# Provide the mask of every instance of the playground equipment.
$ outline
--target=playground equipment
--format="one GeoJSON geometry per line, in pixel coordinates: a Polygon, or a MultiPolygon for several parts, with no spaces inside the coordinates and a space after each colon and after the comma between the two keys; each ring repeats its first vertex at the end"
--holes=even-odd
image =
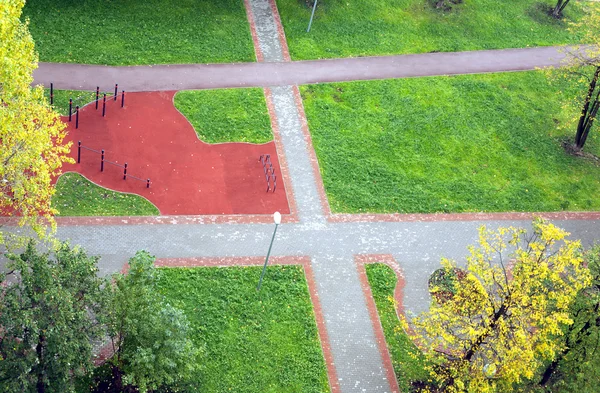
{"type": "Polygon", "coordinates": [[[277,180],[272,163],[271,164],[270,154],[264,154],[259,157],[259,161],[261,162],[266,179],[267,186],[266,190],[267,194],[271,189],[274,194],[277,186],[276,180],[277,180]]]}
{"type": "MultiPolygon", "coordinates": [[[[110,100],[111,97],[115,101],[117,101],[118,95],[118,84],[115,84],[114,90],[114,94],[109,94],[103,93],[102,117],[106,117],[106,102],[107,96],[110,100]]],[[[100,89],[98,85],[96,89],[95,104],[95,109],[97,110],[99,106],[100,89]]],[[[73,100],[71,97],[69,100],[69,122],[73,121],[72,120],[73,108],[73,100]]],[[[79,106],[76,106],[76,110],[75,114],[76,118],[76,129],[78,129],[79,123],[79,106]]],[[[50,92],[50,96],[51,104],[53,104],[54,91],[53,88],[53,83],[51,83],[50,92]]],[[[121,108],[124,108],[125,90],[122,90],[121,95],[121,108]]]]}
{"type": "Polygon", "coordinates": [[[100,163],[100,171],[104,173],[104,164],[110,164],[118,167],[123,168],[123,180],[127,180],[129,178],[136,180],[141,181],[146,183],[146,188],[150,188],[150,178],[144,179],[138,177],[127,173],[128,167],[128,163],[126,162],[122,165],[112,161],[107,160],[105,156],[105,152],[104,148],[99,151],[86,146],[82,145],[81,141],[78,141],[78,145],[77,164],[81,163],[81,148],[95,153],[100,154],[101,158],[100,163]]]}

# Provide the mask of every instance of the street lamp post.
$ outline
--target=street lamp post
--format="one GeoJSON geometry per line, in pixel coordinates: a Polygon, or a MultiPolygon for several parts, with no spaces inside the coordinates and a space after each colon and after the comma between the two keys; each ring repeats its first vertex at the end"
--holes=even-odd
{"type": "Polygon", "coordinates": [[[279,212],[275,212],[273,216],[275,227],[273,234],[268,251],[265,261],[264,265],[259,281],[257,288],[257,291],[259,291],[261,287],[262,282],[264,275],[265,274],[268,261],[276,233],[278,225],[281,223],[281,215],[279,212]]]}

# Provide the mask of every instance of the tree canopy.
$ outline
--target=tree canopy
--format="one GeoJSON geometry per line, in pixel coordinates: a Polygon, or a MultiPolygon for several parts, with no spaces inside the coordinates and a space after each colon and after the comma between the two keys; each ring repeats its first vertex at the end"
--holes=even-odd
{"type": "MultiPolygon", "coordinates": [[[[481,227],[478,247],[471,247],[464,271],[454,283],[452,296],[433,301],[428,311],[412,319],[406,328],[429,360],[428,367],[434,382],[430,385],[442,392],[497,392],[512,391],[516,384],[534,377],[545,361],[553,359],[563,348],[561,341],[555,337],[561,335],[564,327],[572,324],[570,308],[580,290],[588,286],[590,279],[589,271],[585,268],[579,242],[566,239],[567,233],[547,222],[536,220],[533,224],[533,232],[530,236],[522,229],[504,228],[494,231],[481,227]]],[[[458,268],[454,262],[444,259],[441,264],[450,273],[458,268]]]]}
{"type": "Polygon", "coordinates": [[[571,318],[574,322],[564,328],[564,334],[558,337],[563,341],[563,349],[547,367],[542,374],[539,384],[543,386],[548,386],[559,389],[563,388],[567,391],[576,391],[587,392],[595,389],[600,378],[600,245],[596,245],[590,250],[586,252],[585,259],[592,277],[591,285],[580,291],[571,308],[571,318]]]}
{"type": "Polygon", "coordinates": [[[38,252],[31,241],[21,255],[10,255],[7,274],[0,274],[0,282],[5,284],[0,289],[0,385],[5,393],[50,392],[60,393],[73,391],[75,377],[83,374],[91,367],[92,341],[97,338],[100,330],[94,317],[99,310],[99,295],[104,281],[97,277],[96,258],[87,256],[84,251],[64,243],[52,254],[38,252]]]}
{"type": "Polygon", "coordinates": [[[170,305],[159,292],[157,285],[160,272],[154,266],[154,257],[141,250],[129,261],[127,274],[118,274],[113,277],[114,285],[110,286],[107,313],[103,316],[115,353],[108,361],[112,370],[109,392],[120,392],[134,387],[142,392],[164,386],[174,389],[194,371],[198,368],[198,350],[189,338],[191,329],[183,312],[170,305]]]}
{"type": "MultiPolygon", "coordinates": [[[[55,191],[50,180],[59,173],[62,163],[71,160],[66,156],[70,148],[70,144],[62,144],[65,133],[65,125],[44,99],[42,86],[30,87],[33,80],[32,74],[37,65],[37,56],[34,50],[34,43],[25,23],[20,20],[24,0],[3,0],[0,4],[0,215],[19,215],[21,224],[31,224],[41,234],[42,217],[52,223],[55,210],[51,208],[50,199],[55,191]]],[[[2,240],[0,233],[0,245],[2,240]]]]}

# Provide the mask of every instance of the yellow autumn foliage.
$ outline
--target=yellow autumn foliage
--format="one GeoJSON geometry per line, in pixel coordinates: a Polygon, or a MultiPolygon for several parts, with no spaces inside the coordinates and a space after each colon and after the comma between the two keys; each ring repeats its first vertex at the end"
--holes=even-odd
{"type": "MultiPolygon", "coordinates": [[[[485,227],[480,228],[478,246],[472,247],[464,269],[466,276],[456,281],[454,295],[443,301],[433,301],[428,311],[406,322],[405,326],[416,343],[429,359],[430,373],[443,392],[475,392],[479,393],[512,391],[515,384],[534,376],[545,361],[552,359],[561,348],[561,341],[555,338],[562,333],[561,327],[571,323],[568,310],[578,292],[589,284],[591,277],[583,262],[580,242],[566,239],[568,233],[541,219],[533,221],[533,231],[529,234],[523,229],[501,228],[492,232],[485,227]]],[[[447,269],[457,268],[454,262],[444,259],[441,264],[447,269]]]]}
{"type": "MultiPolygon", "coordinates": [[[[54,226],[53,216],[55,212],[49,203],[55,190],[51,183],[52,177],[58,174],[63,163],[71,160],[66,157],[70,148],[70,144],[64,144],[65,126],[43,97],[43,87],[30,87],[33,80],[32,74],[37,65],[37,55],[34,50],[34,43],[26,24],[20,20],[24,0],[1,0],[0,5],[0,214],[20,216],[20,225],[28,224],[41,234],[44,221],[54,226]]],[[[0,232],[0,245],[3,237],[0,232]]]]}

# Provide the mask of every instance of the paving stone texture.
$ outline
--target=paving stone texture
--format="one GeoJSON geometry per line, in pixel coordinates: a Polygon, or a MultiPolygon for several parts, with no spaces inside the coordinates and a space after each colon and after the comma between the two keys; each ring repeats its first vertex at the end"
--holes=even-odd
{"type": "MultiPolygon", "coordinates": [[[[468,246],[477,243],[477,228],[483,225],[493,228],[510,225],[530,228],[529,220],[500,221],[376,222],[328,223],[321,201],[311,159],[312,149],[302,132],[302,121],[291,85],[336,80],[371,79],[440,74],[518,70],[558,64],[563,55],[558,48],[537,48],[452,54],[434,54],[304,62],[285,62],[276,19],[269,0],[248,0],[263,63],[246,64],[133,67],[112,67],[42,64],[35,76],[37,82],[53,82],[60,88],[94,88],[101,81],[110,85],[117,79],[126,80],[130,91],[251,86],[269,87],[287,162],[300,223],[280,225],[272,252],[273,256],[310,256],[340,386],[342,392],[391,392],[393,387],[387,379],[366,305],[354,259],[355,254],[392,254],[405,275],[404,304],[408,315],[426,310],[430,300],[427,288],[428,277],[437,268],[441,257],[464,260],[468,246]],[[61,73],[68,68],[68,79],[57,81],[61,73]]],[[[121,270],[124,263],[139,249],[144,249],[161,258],[265,256],[274,225],[264,224],[191,224],[181,225],[62,225],[57,236],[83,246],[92,254],[101,255],[100,267],[103,274],[121,270]]],[[[570,232],[587,247],[599,238],[600,220],[556,220],[556,224],[570,232]]]]}

